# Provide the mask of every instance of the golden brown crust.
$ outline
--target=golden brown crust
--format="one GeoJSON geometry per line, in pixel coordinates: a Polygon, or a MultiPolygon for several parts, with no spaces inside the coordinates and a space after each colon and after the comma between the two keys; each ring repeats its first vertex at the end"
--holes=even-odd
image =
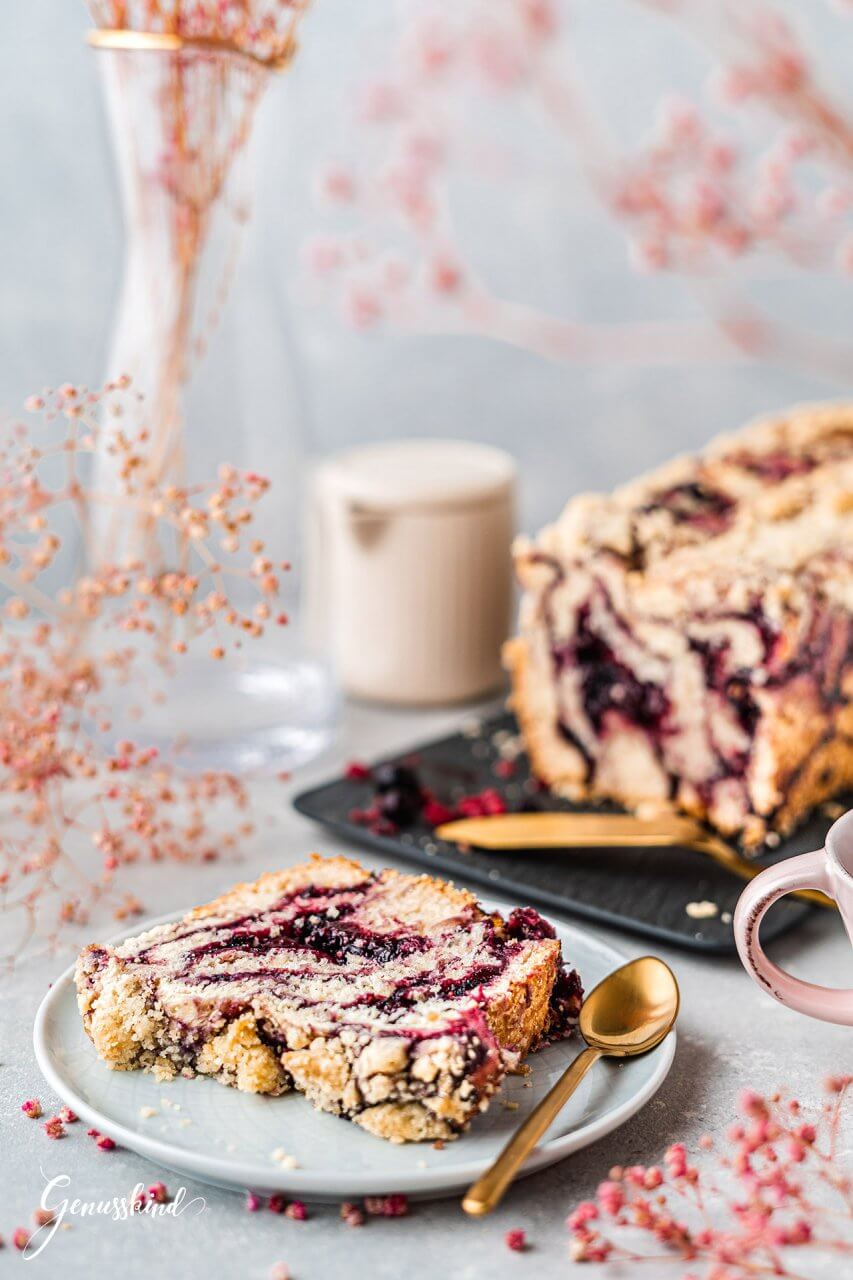
{"type": "Polygon", "coordinates": [[[548,1024],[550,996],[557,976],[560,957],[560,944],[552,940],[550,947],[543,947],[543,957],[541,963],[516,981],[511,981],[503,998],[493,1001],[486,1012],[486,1021],[501,1045],[514,1051],[523,1057],[535,1046],[548,1024]]]}
{"type": "Polygon", "coordinates": [[[521,730],[532,773],[558,793],[572,799],[584,799],[588,794],[584,784],[584,763],[581,754],[566,744],[555,730],[558,718],[555,683],[549,679],[547,670],[535,673],[530,648],[537,639],[519,636],[505,643],[502,652],[503,661],[511,679],[511,693],[508,704],[515,715],[521,730]]]}
{"type": "Polygon", "coordinates": [[[557,794],[575,801],[610,799],[629,807],[680,808],[755,847],[771,832],[785,834],[819,802],[852,785],[853,669],[836,677],[835,657],[818,670],[814,635],[826,649],[848,653],[853,600],[853,405],[809,405],[756,421],[737,434],[720,437],[698,458],[681,457],[609,495],[580,495],[535,542],[519,539],[514,554],[523,589],[520,636],[507,644],[503,656],[512,680],[511,700],[535,774],[557,794]],[[588,633],[609,657],[602,661],[605,696],[626,671],[637,687],[660,690],[668,705],[666,725],[652,727],[595,692],[600,722],[589,721],[580,667],[596,668],[596,657],[578,660],[572,646],[582,609],[588,633]],[[702,673],[704,660],[713,668],[714,652],[725,654],[726,675],[702,673]]]}

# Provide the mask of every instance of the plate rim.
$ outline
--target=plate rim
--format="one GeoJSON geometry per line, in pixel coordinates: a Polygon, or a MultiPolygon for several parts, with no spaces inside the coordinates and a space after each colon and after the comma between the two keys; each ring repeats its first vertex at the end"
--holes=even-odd
{"type": "MultiPolygon", "coordinates": [[[[191,1151],[108,1118],[83,1099],[54,1062],[46,1029],[53,1011],[69,994],[73,1000],[76,960],[53,981],[39,1003],[33,1026],[33,1047],[37,1065],[47,1083],[75,1112],[128,1150],[163,1167],[189,1175],[202,1182],[243,1192],[259,1188],[303,1195],[316,1201],[388,1193],[393,1180],[394,1189],[415,1198],[450,1196],[476,1179],[488,1166],[489,1160],[482,1158],[448,1168],[416,1169],[399,1175],[369,1171],[338,1177],[309,1169],[284,1170],[191,1151]]],[[[631,1096],[612,1110],[565,1134],[555,1136],[535,1148],[516,1177],[523,1178],[554,1164],[610,1134],[639,1112],[659,1090],[671,1070],[677,1043],[676,1028],[647,1056],[655,1062],[650,1076],[631,1096]]],[[[558,934],[579,935],[616,968],[630,959],[618,948],[571,923],[557,921],[558,934]]],[[[107,939],[108,946],[188,914],[179,909],[145,921],[131,933],[125,930],[107,939]]],[[[510,911],[512,904],[487,897],[480,902],[487,910],[510,911]]]]}

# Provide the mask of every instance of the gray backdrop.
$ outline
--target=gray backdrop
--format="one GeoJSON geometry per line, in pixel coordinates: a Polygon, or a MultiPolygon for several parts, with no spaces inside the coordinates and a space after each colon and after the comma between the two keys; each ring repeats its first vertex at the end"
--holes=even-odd
{"type": "MultiPolygon", "coordinates": [[[[478,339],[424,338],[350,333],[330,308],[306,301],[295,284],[300,242],[316,223],[310,193],[314,156],[336,150],[347,83],[382,45],[392,0],[317,0],[305,27],[301,58],[268,105],[273,121],[272,165],[265,180],[263,229],[269,268],[288,303],[308,412],[310,447],[321,450],[397,434],[457,435],[493,441],[511,448],[523,462],[523,522],[531,526],[556,510],[570,493],[582,487],[610,485],[678,449],[696,447],[714,431],[797,398],[843,394],[845,389],[808,374],[760,364],[652,369],[561,366],[478,339]]],[[[122,228],[93,53],[84,46],[85,9],[74,0],[3,0],[0,20],[0,407],[14,410],[29,391],[66,378],[93,383],[100,380],[121,264],[122,228]]],[[[486,275],[509,294],[595,318],[692,313],[681,283],[632,277],[621,236],[594,205],[575,197],[569,171],[552,193],[515,189],[496,205],[490,192],[478,203],[476,185],[463,204],[462,229],[486,275]]],[[[637,20],[632,5],[611,0],[597,6],[581,5],[585,64],[628,129],[649,120],[653,102],[666,83],[684,92],[697,92],[707,71],[704,58],[659,18],[637,20]]],[[[796,317],[804,307],[835,329],[848,316],[848,284],[800,276],[768,287],[772,305],[796,317]]],[[[802,10],[816,25],[817,52],[830,59],[838,45],[839,18],[812,0],[802,10]]]]}

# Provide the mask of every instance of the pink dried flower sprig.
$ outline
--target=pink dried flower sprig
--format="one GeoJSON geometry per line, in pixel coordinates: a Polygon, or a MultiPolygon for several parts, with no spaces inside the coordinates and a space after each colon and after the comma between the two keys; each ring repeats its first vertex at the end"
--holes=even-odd
{"type": "MultiPolygon", "coordinates": [[[[385,1196],[366,1197],[361,1205],[354,1202],[343,1202],[340,1207],[339,1214],[342,1221],[347,1225],[353,1227],[363,1226],[367,1217],[397,1218],[408,1215],[409,1208],[407,1196],[400,1194],[392,1194],[385,1196]]],[[[276,1214],[285,1216],[295,1221],[305,1221],[310,1216],[305,1203],[299,1200],[288,1201],[284,1195],[274,1192],[266,1202],[267,1209],[276,1214]]],[[[254,1213],[264,1208],[264,1202],[256,1193],[248,1192],[245,1204],[247,1212],[254,1213]]]]}
{"type": "Polygon", "coordinates": [[[340,1207],[340,1215],[341,1219],[347,1226],[354,1227],[360,1227],[364,1225],[365,1221],[365,1216],[363,1210],[356,1204],[352,1202],[343,1202],[340,1207]]]}
{"type": "Polygon", "coordinates": [[[87,1136],[93,1139],[96,1146],[101,1152],[110,1152],[116,1150],[116,1145],[115,1141],[106,1135],[100,1133],[96,1128],[91,1128],[87,1130],[87,1136]]]}
{"type": "Polygon", "coordinates": [[[287,621],[275,605],[286,563],[274,560],[252,530],[255,509],[270,487],[266,478],[223,465],[213,485],[184,488],[152,476],[146,427],[127,430],[122,419],[131,389],[125,377],[95,393],[69,384],[31,399],[27,407],[41,418],[41,428],[12,427],[0,449],[0,586],[8,593],[0,613],[0,792],[10,803],[0,842],[0,911],[23,916],[21,948],[39,928],[49,900],[59,922],[84,919],[88,904],[110,892],[119,918],[140,908],[134,897],[116,899],[112,883],[122,866],[142,860],[213,858],[253,830],[245,819],[214,843],[208,825],[219,802],[246,809],[246,792],[237,778],[222,772],[187,777],[145,743],[123,740],[106,747],[112,736],[110,706],[116,692],[132,683],[141,703],[158,697],[156,688],[142,688],[142,670],[162,668],[166,674],[191,647],[219,660],[287,621]],[[144,531],[143,552],[106,562],[102,543],[89,558],[88,570],[57,591],[54,584],[63,575],[68,511],[75,515],[85,542],[91,535],[94,513],[114,516],[117,546],[126,527],[144,531]],[[114,489],[101,493],[87,477],[89,457],[104,448],[114,455],[117,477],[114,489]],[[73,850],[83,837],[100,855],[100,873],[91,874],[73,850]],[[243,609],[232,603],[232,583],[247,584],[252,597],[243,609]]]}
{"type": "Polygon", "coordinates": [[[580,27],[568,0],[472,0],[463,7],[448,0],[423,0],[403,8],[385,64],[361,84],[345,121],[358,134],[340,145],[349,160],[328,162],[318,175],[315,192],[333,227],[305,242],[305,265],[354,328],[366,329],[384,322],[405,332],[465,332],[528,348],[549,359],[647,362],[779,355],[846,380],[850,340],[833,342],[788,325],[761,304],[750,279],[804,269],[853,272],[853,122],[840,94],[833,96],[801,30],[777,0],[742,0],[734,23],[726,8],[668,4],[667,14],[708,56],[707,90],[696,103],[665,92],[644,139],[626,146],[588,83],[580,27]],[[531,173],[530,149],[513,148],[505,125],[508,106],[553,135],[577,161],[578,177],[626,233],[630,260],[638,270],[680,272],[708,316],[695,324],[594,322],[581,315],[553,316],[502,295],[481,276],[454,220],[456,177],[525,181],[531,173]],[[492,137],[482,126],[495,120],[492,137]]]}
{"type": "Polygon", "coordinates": [[[692,1164],[683,1143],[674,1143],[667,1150],[661,1165],[616,1167],[598,1187],[595,1199],[581,1202],[568,1217],[572,1260],[590,1262],[618,1260],[635,1264],[679,1257],[689,1266],[682,1280],[734,1280],[735,1276],[801,1278],[800,1264],[789,1270],[786,1249],[812,1246],[840,1258],[853,1256],[853,1177],[841,1164],[839,1156],[843,1104],[853,1082],[852,1076],[840,1076],[825,1082],[829,1097],[813,1122],[802,1118],[802,1104],[777,1092],[769,1096],[745,1089],[738,1099],[738,1116],[719,1146],[708,1134],[698,1142],[704,1156],[692,1164]],[[644,1251],[633,1245],[638,1236],[652,1239],[654,1251],[644,1251]]]}
{"type": "Polygon", "coordinates": [[[53,1116],[44,1123],[43,1128],[48,1138],[56,1140],[66,1137],[66,1130],[59,1116],[53,1116]]]}

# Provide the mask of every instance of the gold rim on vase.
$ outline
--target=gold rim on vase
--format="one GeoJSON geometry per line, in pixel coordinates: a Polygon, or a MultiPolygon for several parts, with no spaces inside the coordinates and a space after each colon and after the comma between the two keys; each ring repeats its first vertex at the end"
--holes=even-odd
{"type": "Polygon", "coordinates": [[[245,58],[267,69],[279,71],[287,67],[295,55],[297,46],[294,38],[290,36],[282,50],[273,56],[265,57],[247,50],[232,41],[214,37],[194,37],[165,32],[148,32],[125,28],[94,28],[87,33],[87,41],[93,48],[126,51],[143,51],[176,53],[184,50],[226,54],[245,58]]]}

